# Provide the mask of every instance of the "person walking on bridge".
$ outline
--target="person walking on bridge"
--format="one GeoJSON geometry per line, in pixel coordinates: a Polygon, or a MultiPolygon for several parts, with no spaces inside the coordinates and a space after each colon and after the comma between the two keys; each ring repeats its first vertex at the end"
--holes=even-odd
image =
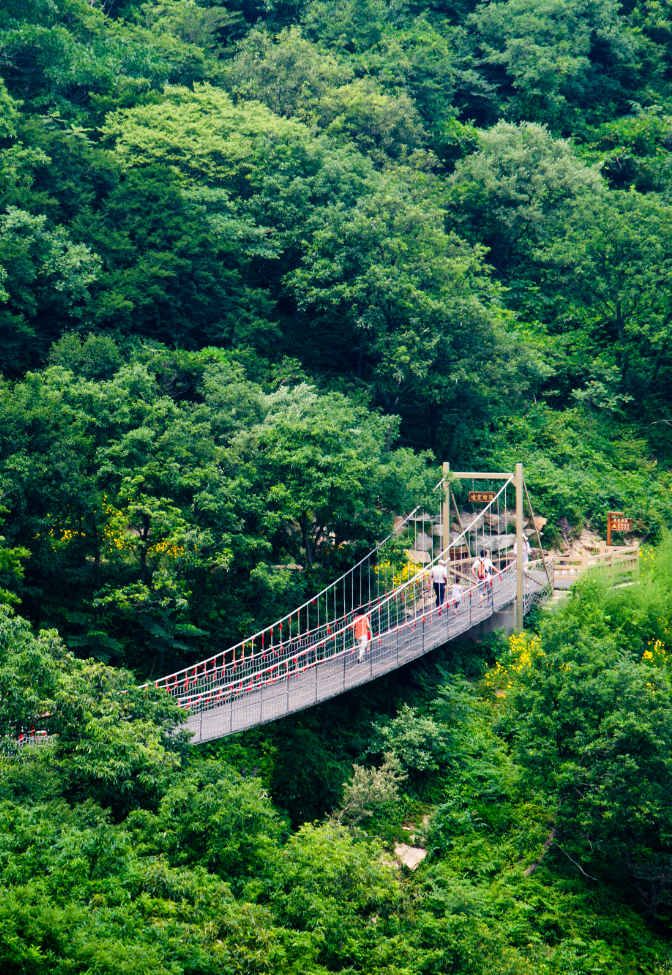
{"type": "Polygon", "coordinates": [[[445,560],[439,559],[436,565],[434,565],[430,571],[430,576],[436,597],[436,607],[440,610],[443,605],[446,587],[448,579],[445,560]]]}
{"type": "MultiPolygon", "coordinates": [[[[493,571],[498,571],[490,558],[489,558],[486,550],[482,549],[479,554],[479,558],[474,561],[471,571],[477,582],[480,602],[482,603],[484,594],[487,588],[492,587],[492,575],[493,571]]],[[[501,581],[501,573],[498,573],[501,581]]]]}
{"type": "Polygon", "coordinates": [[[359,651],[358,658],[358,662],[362,662],[370,640],[371,634],[371,629],[370,618],[362,606],[358,612],[353,622],[355,641],[359,651]]]}
{"type": "Polygon", "coordinates": [[[456,576],[453,583],[452,590],[452,600],[454,607],[454,615],[458,615],[462,598],[462,589],[459,583],[458,577],[456,576]]]}
{"type": "MultiPolygon", "coordinates": [[[[526,535],[523,535],[523,556],[522,560],[523,564],[523,571],[525,578],[526,588],[529,588],[529,582],[528,567],[530,559],[531,547],[529,540],[526,535]]],[[[517,563],[518,550],[517,541],[513,544],[513,555],[514,557],[513,564],[517,563]]]]}

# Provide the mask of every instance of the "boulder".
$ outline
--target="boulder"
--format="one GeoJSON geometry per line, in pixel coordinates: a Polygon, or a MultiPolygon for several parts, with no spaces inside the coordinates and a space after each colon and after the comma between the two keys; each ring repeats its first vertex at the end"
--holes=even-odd
{"type": "Polygon", "coordinates": [[[489,525],[492,530],[499,534],[505,534],[508,528],[515,527],[515,512],[508,511],[506,517],[503,513],[499,516],[496,514],[485,517],[486,524],[489,525]]]}
{"type": "Polygon", "coordinates": [[[512,547],[516,540],[515,534],[504,534],[500,535],[485,536],[477,539],[476,546],[477,549],[483,548],[488,551],[493,552],[499,552],[504,551],[512,547]]]}
{"type": "Polygon", "coordinates": [[[411,846],[407,844],[396,843],[395,846],[395,854],[401,862],[411,870],[415,870],[426,856],[426,851],[424,848],[411,846]]]}
{"type": "Polygon", "coordinates": [[[410,549],[405,553],[410,561],[415,564],[423,565],[429,563],[431,560],[429,553],[422,551],[410,549]]]}
{"type": "Polygon", "coordinates": [[[478,514],[477,512],[461,511],[460,516],[464,528],[467,529],[474,521],[474,528],[482,528],[484,521],[483,513],[478,514]]]}
{"type": "Polygon", "coordinates": [[[426,552],[430,551],[433,547],[432,537],[424,532],[420,531],[416,534],[412,532],[411,537],[413,539],[415,550],[426,552]]]}

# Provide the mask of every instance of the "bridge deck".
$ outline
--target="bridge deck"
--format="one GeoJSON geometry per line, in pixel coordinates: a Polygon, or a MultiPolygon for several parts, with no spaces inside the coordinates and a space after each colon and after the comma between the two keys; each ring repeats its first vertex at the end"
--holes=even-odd
{"type": "MultiPolygon", "coordinates": [[[[350,650],[309,664],[300,672],[232,698],[225,704],[190,716],[186,725],[194,734],[194,743],[217,739],[276,719],[319,703],[377,678],[464,634],[515,600],[516,586],[514,573],[507,573],[500,579],[495,578],[491,587],[482,596],[475,592],[466,593],[456,616],[452,606],[444,608],[441,615],[427,603],[423,617],[415,614],[404,624],[374,638],[369,645],[364,661],[359,662],[357,650],[350,650]]],[[[527,609],[546,588],[546,577],[543,567],[527,574],[529,584],[525,601],[527,609]]]]}

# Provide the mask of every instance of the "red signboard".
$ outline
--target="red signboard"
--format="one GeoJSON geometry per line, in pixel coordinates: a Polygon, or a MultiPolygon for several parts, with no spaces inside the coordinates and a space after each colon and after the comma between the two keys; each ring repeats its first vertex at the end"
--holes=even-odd
{"type": "Polygon", "coordinates": [[[607,545],[611,547],[611,535],[612,531],[624,532],[628,532],[632,531],[632,519],[624,516],[623,512],[608,512],[607,533],[607,545]]]}

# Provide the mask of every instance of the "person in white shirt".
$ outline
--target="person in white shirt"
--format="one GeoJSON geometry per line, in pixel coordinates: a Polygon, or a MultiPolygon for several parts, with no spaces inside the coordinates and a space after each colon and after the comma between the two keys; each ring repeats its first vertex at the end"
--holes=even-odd
{"type": "Polygon", "coordinates": [[[454,615],[458,614],[462,598],[462,589],[456,578],[452,587],[452,592],[451,597],[454,608],[454,615]]]}
{"type": "MultiPolygon", "coordinates": [[[[529,540],[527,536],[523,535],[523,563],[526,564],[529,562],[531,547],[529,540]]],[[[517,557],[517,540],[513,546],[513,555],[517,557]]]]}
{"type": "Polygon", "coordinates": [[[436,606],[439,610],[443,604],[447,580],[447,573],[445,561],[440,559],[436,565],[434,565],[430,571],[430,578],[433,584],[434,591],[436,596],[436,606]]]}
{"type": "MultiPolygon", "coordinates": [[[[525,572],[525,571],[530,559],[531,547],[528,537],[523,534],[523,571],[525,575],[526,587],[529,588],[529,579],[525,572]]],[[[517,541],[514,544],[513,549],[514,561],[517,561],[518,548],[517,541]]]]}

